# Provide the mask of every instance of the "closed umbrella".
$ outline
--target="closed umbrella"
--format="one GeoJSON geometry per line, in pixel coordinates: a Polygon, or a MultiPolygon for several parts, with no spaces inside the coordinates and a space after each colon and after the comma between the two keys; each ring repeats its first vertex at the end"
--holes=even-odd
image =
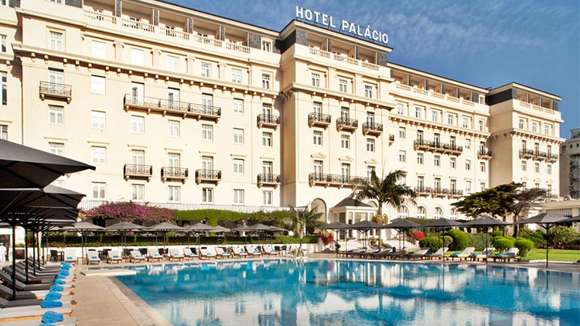
{"type": "Polygon", "coordinates": [[[564,224],[572,220],[566,216],[562,215],[554,214],[545,212],[524,220],[514,223],[517,224],[538,224],[546,230],[546,262],[545,267],[548,268],[549,264],[549,232],[550,228],[556,225],[560,224],[564,224]]]}
{"type": "MultiPolygon", "coordinates": [[[[393,220],[388,224],[383,227],[389,229],[395,229],[397,230],[404,235],[403,231],[411,229],[420,227],[420,225],[414,222],[402,218],[398,218],[393,220]]],[[[399,236],[399,240],[400,244],[399,249],[402,249],[401,240],[399,236]]]]}

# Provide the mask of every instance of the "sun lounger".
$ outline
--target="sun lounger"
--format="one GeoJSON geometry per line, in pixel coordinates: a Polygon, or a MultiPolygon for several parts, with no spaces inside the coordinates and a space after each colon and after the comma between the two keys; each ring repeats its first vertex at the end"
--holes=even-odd
{"type": "Polygon", "coordinates": [[[231,254],[227,252],[224,248],[225,247],[215,247],[216,254],[218,257],[227,258],[231,257],[231,254]]]}
{"type": "MultiPolygon", "coordinates": [[[[16,289],[20,291],[28,291],[43,290],[47,290],[50,288],[51,284],[26,284],[16,279],[16,289]]],[[[0,272],[0,279],[1,279],[8,284],[12,284],[12,276],[5,271],[3,270],[1,271],[0,272]]]]}
{"type": "Polygon", "coordinates": [[[186,247],[186,248],[183,249],[183,253],[185,258],[191,259],[195,257],[197,257],[197,255],[193,253],[191,249],[186,247]]]}
{"type": "Polygon", "coordinates": [[[141,262],[145,261],[145,258],[139,250],[135,249],[130,252],[130,261],[134,263],[137,262],[141,262]]]}
{"type": "Polygon", "coordinates": [[[243,247],[235,246],[233,246],[232,249],[233,255],[240,258],[248,256],[247,255],[247,254],[243,249],[243,247]]]}
{"type": "Polygon", "coordinates": [[[66,316],[70,315],[72,311],[70,304],[63,304],[63,307],[47,309],[42,308],[38,305],[33,305],[17,307],[12,307],[4,308],[0,309],[0,322],[8,320],[12,321],[22,319],[22,320],[29,319],[37,319],[41,317],[45,312],[50,311],[61,313],[66,316]]]}
{"type": "Polygon", "coordinates": [[[501,261],[508,262],[512,260],[518,261],[519,259],[518,254],[520,249],[513,247],[507,250],[507,251],[493,255],[492,258],[494,262],[498,260],[501,261]]]}
{"type": "Polygon", "coordinates": [[[438,259],[443,259],[444,256],[448,249],[447,247],[441,247],[436,251],[426,256],[426,258],[431,260],[438,259]]]}
{"type": "Polygon", "coordinates": [[[99,257],[98,252],[95,250],[88,250],[87,253],[87,262],[89,265],[92,264],[100,264],[101,260],[99,257]]]}
{"type": "Polygon", "coordinates": [[[181,247],[171,247],[168,252],[169,254],[169,258],[170,260],[183,261],[185,257],[183,253],[183,251],[181,247]]]}
{"type": "Polygon", "coordinates": [[[473,247],[467,247],[462,251],[458,253],[452,253],[449,257],[449,259],[453,260],[456,258],[460,260],[462,260],[466,259],[472,255],[475,250],[475,248],[473,247]]]}
{"type": "Polygon", "coordinates": [[[64,251],[64,261],[67,262],[75,262],[76,264],[77,258],[77,252],[75,249],[71,248],[65,248],[64,251]]]}
{"type": "Polygon", "coordinates": [[[422,259],[426,257],[427,256],[430,249],[428,248],[424,249],[420,249],[413,252],[409,253],[405,256],[405,258],[410,259],[422,259]]]}
{"type": "Polygon", "coordinates": [[[245,249],[248,255],[251,256],[261,256],[261,253],[256,250],[256,247],[252,246],[245,246],[245,249]]]}
{"type": "Polygon", "coordinates": [[[475,260],[479,261],[480,260],[484,261],[488,259],[488,257],[492,256],[495,250],[495,248],[491,247],[487,248],[486,248],[480,253],[478,253],[474,252],[471,256],[472,259],[475,260]]]}
{"type": "Polygon", "coordinates": [[[151,248],[147,248],[147,251],[146,258],[150,261],[164,260],[162,255],[160,255],[158,248],[153,248],[149,247],[151,248]]]}
{"type": "MultiPolygon", "coordinates": [[[[28,281],[27,279],[25,270],[21,270],[18,266],[16,269],[16,279],[22,282],[29,284],[43,284],[43,283],[47,284],[51,283],[54,279],[56,275],[41,276],[43,277],[33,275],[33,271],[29,269],[28,276],[28,281]]],[[[12,266],[6,266],[3,270],[12,276],[12,266]]]]}
{"type": "Polygon", "coordinates": [[[113,249],[109,251],[109,255],[108,262],[111,263],[120,263],[123,261],[122,252],[120,248],[113,248],[113,249]]]}
{"type": "MultiPolygon", "coordinates": [[[[16,321],[12,321],[5,323],[3,323],[0,319],[0,326],[8,325],[13,326],[38,326],[40,321],[38,320],[28,320],[16,321]]],[[[77,319],[73,317],[66,317],[62,322],[41,324],[41,325],[62,326],[73,326],[77,325],[77,319]]]]}
{"type": "MultiPolygon", "coordinates": [[[[44,297],[48,292],[48,290],[40,290],[36,291],[16,291],[16,298],[19,299],[40,299],[44,297]]],[[[11,284],[9,285],[4,284],[0,283],[0,297],[10,298],[12,295],[12,289],[10,288],[11,284]]]]}
{"type": "Polygon", "coordinates": [[[214,249],[209,249],[213,247],[201,247],[200,250],[200,259],[209,258],[217,258],[217,255],[214,249]]]}

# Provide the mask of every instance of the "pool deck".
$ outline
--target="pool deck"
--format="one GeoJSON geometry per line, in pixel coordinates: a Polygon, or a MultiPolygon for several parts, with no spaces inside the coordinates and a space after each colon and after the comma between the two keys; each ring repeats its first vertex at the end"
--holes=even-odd
{"type": "MultiPolygon", "coordinates": [[[[128,275],[131,271],[123,267],[141,265],[148,265],[153,263],[145,263],[143,264],[122,264],[114,265],[102,264],[98,267],[94,266],[81,266],[77,270],[77,275],[75,299],[78,304],[73,309],[72,316],[77,318],[77,325],[84,326],[167,326],[172,325],[158,314],[142,300],[112,276],[119,275],[128,275]]],[[[562,263],[550,263],[549,270],[569,272],[580,272],[580,264],[562,263]]],[[[502,266],[544,268],[544,262],[534,262],[530,263],[504,264],[492,264],[502,266]]],[[[320,259],[336,259],[335,255],[329,254],[311,254],[307,258],[320,259]]],[[[212,262],[211,260],[192,260],[184,263],[197,263],[212,262]]],[[[219,261],[240,261],[220,259],[219,261]]],[[[180,264],[171,262],[163,262],[167,264],[180,264]]],[[[281,257],[273,257],[270,259],[278,259],[281,257]]],[[[359,260],[357,259],[344,259],[348,260],[359,260]]],[[[398,262],[408,262],[399,260],[398,262]]],[[[154,264],[164,264],[159,262],[154,264]]]]}

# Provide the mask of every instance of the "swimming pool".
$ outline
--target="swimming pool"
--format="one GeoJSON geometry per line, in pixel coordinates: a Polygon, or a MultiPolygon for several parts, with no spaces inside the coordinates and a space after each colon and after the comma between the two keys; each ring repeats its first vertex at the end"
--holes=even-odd
{"type": "Polygon", "coordinates": [[[580,325],[580,273],[549,272],[534,269],[476,265],[453,265],[321,260],[296,261],[292,260],[277,260],[231,263],[176,265],[155,265],[139,268],[135,276],[118,276],[119,280],[175,326],[205,325],[358,325],[580,325]]]}

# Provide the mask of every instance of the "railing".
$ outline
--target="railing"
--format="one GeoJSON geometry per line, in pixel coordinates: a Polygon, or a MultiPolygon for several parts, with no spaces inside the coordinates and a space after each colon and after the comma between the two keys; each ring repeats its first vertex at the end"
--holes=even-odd
{"type": "Polygon", "coordinates": [[[274,116],[270,114],[262,114],[258,115],[257,120],[258,127],[269,127],[276,128],[280,123],[280,118],[276,116],[274,116]]]}
{"type": "Polygon", "coordinates": [[[547,153],[547,160],[551,162],[556,162],[558,160],[559,156],[556,154],[551,153],[547,153]]]}
{"type": "Polygon", "coordinates": [[[217,184],[221,179],[221,170],[205,169],[199,169],[195,171],[196,184],[197,183],[201,183],[206,182],[215,183],[217,184]]]}
{"type": "Polygon", "coordinates": [[[309,173],[309,182],[310,186],[322,186],[329,187],[327,186],[342,187],[353,187],[354,185],[363,183],[365,179],[360,177],[355,177],[348,175],[327,174],[321,173],[309,173]]]}
{"type": "Polygon", "coordinates": [[[468,99],[457,97],[447,94],[443,94],[436,91],[432,89],[428,90],[423,88],[412,86],[396,81],[395,83],[395,87],[402,90],[419,94],[426,96],[432,97],[443,100],[449,101],[455,103],[459,103],[464,104],[470,106],[474,106],[478,103],[472,101],[468,99]]]}
{"type": "Polygon", "coordinates": [[[312,47],[309,47],[310,54],[311,54],[334,60],[340,62],[346,62],[353,65],[361,66],[365,68],[378,71],[380,67],[379,65],[371,63],[366,61],[353,58],[346,55],[339,54],[333,53],[323,50],[312,47]]]}
{"type": "Polygon", "coordinates": [[[123,169],[125,178],[135,177],[138,178],[147,178],[151,177],[153,172],[152,167],[151,165],[126,164],[125,164],[123,169]]]}
{"type": "Polygon", "coordinates": [[[257,175],[257,183],[259,187],[264,186],[275,186],[280,183],[280,177],[279,175],[271,174],[266,174],[262,173],[257,175]]]}
{"type": "Polygon", "coordinates": [[[490,159],[492,158],[492,154],[491,150],[487,149],[480,149],[478,152],[478,158],[483,159],[490,159]]]}
{"type": "Polygon", "coordinates": [[[126,94],[124,98],[124,106],[127,108],[131,107],[136,108],[140,108],[159,111],[166,113],[175,113],[198,118],[199,119],[203,119],[218,120],[221,115],[221,108],[214,106],[202,104],[190,103],[177,100],[134,96],[130,94],[126,94]]]}
{"type": "Polygon", "coordinates": [[[40,81],[39,92],[40,96],[43,100],[46,97],[58,98],[62,98],[69,102],[70,102],[72,95],[72,86],[70,85],[50,82],[44,81],[40,81]]]}
{"type": "Polygon", "coordinates": [[[427,150],[447,154],[459,155],[463,151],[463,147],[455,144],[450,144],[444,143],[437,141],[430,141],[419,139],[414,141],[414,148],[420,150],[427,150]]]}
{"type": "Polygon", "coordinates": [[[341,117],[336,120],[337,130],[339,131],[343,130],[348,131],[353,131],[357,129],[358,125],[358,120],[342,117],[341,117]]]}
{"type": "Polygon", "coordinates": [[[414,188],[415,193],[418,195],[422,196],[429,195],[432,191],[430,187],[420,186],[418,186],[414,188]]]}
{"type": "Polygon", "coordinates": [[[314,126],[327,127],[331,122],[331,116],[327,114],[323,114],[315,113],[313,112],[308,115],[308,122],[310,127],[314,126]]]}
{"type": "Polygon", "coordinates": [[[136,20],[132,20],[105,14],[93,11],[85,11],[86,16],[92,24],[101,25],[106,24],[119,26],[120,28],[158,34],[159,35],[188,42],[193,42],[204,45],[208,45],[213,47],[224,48],[235,52],[250,53],[251,48],[245,45],[239,43],[214,39],[183,31],[180,31],[167,26],[158,26],[136,20]]]}
{"type": "Polygon", "coordinates": [[[463,196],[463,190],[455,189],[450,189],[448,194],[449,194],[450,197],[459,197],[463,196]]]}
{"type": "Polygon", "coordinates": [[[519,152],[519,157],[522,158],[530,158],[534,156],[534,151],[530,149],[521,149],[519,152]]]}
{"type": "Polygon", "coordinates": [[[180,180],[185,180],[188,176],[188,169],[186,168],[176,167],[171,166],[167,167],[162,167],[161,172],[161,176],[163,180],[173,179],[180,180]]]}
{"type": "Polygon", "coordinates": [[[444,188],[439,187],[435,187],[433,188],[432,189],[432,196],[437,197],[443,197],[449,194],[449,190],[444,188]]]}
{"type": "Polygon", "coordinates": [[[520,107],[528,109],[533,109],[539,111],[546,112],[544,113],[554,114],[557,110],[549,108],[544,107],[539,105],[523,101],[524,100],[517,100],[519,104],[520,107]]]}
{"type": "Polygon", "coordinates": [[[366,135],[379,135],[381,134],[383,130],[383,126],[381,123],[373,122],[364,122],[362,128],[363,126],[363,134],[366,135]]]}

